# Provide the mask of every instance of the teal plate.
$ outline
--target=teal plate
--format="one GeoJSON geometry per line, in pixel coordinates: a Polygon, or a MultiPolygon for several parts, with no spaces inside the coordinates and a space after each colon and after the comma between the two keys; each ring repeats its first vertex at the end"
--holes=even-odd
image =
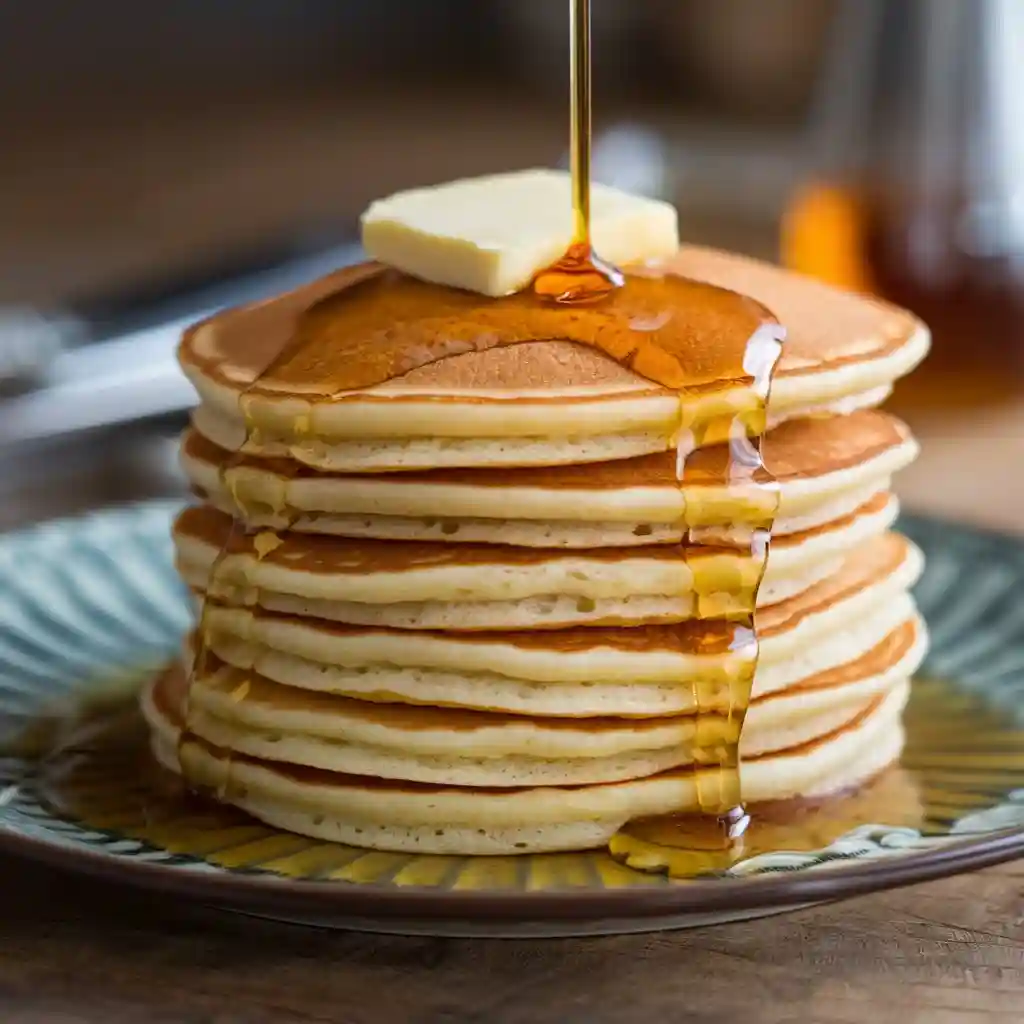
{"type": "Polygon", "coordinates": [[[804,811],[792,834],[803,841],[743,860],[724,875],[684,883],[635,872],[599,852],[507,858],[432,857],[370,852],[282,833],[233,812],[189,802],[150,761],[133,697],[140,682],[173,658],[190,617],[185,594],[173,571],[168,526],[175,506],[151,503],[53,523],[0,538],[0,848],[73,870],[182,896],[230,910],[293,921],[394,933],[465,935],[579,935],[677,928],[749,918],[982,867],[1024,854],[1024,542],[927,520],[907,518],[901,526],[925,549],[929,564],[916,595],[932,631],[933,647],[906,714],[908,741],[902,764],[854,799],[804,811]]]}

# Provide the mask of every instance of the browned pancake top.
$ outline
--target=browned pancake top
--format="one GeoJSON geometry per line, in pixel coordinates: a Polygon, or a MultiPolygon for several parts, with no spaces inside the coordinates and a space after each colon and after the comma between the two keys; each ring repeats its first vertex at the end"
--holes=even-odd
{"type": "Polygon", "coordinates": [[[348,268],[282,296],[222,313],[187,331],[179,352],[182,363],[231,388],[269,394],[303,394],[321,400],[346,399],[343,393],[388,382],[416,389],[510,390],[589,386],[614,390],[638,385],[645,389],[699,390],[749,380],[741,369],[746,343],[759,325],[778,317],[790,331],[779,374],[801,374],[884,355],[902,346],[920,327],[911,315],[880,302],[846,294],[756,261],[708,250],[687,248],[665,263],[662,276],[635,274],[612,301],[588,307],[550,307],[523,293],[496,300],[415,280],[372,263],[348,268]]]}

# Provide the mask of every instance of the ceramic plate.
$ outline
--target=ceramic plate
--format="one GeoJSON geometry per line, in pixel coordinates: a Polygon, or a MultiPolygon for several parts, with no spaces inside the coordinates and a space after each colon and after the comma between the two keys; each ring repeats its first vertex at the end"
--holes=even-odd
{"type": "Polygon", "coordinates": [[[174,893],[232,910],[292,920],[380,931],[423,934],[556,935],[653,930],[747,918],[988,865],[1024,852],[1024,543],[915,518],[902,525],[925,549],[929,566],[916,594],[933,633],[933,651],[907,711],[908,741],[903,763],[855,799],[808,809],[788,823],[779,849],[743,860],[726,874],[682,883],[632,871],[600,853],[502,858],[431,857],[369,852],[281,833],[236,814],[190,802],[150,763],[132,696],[139,683],[173,657],[188,620],[186,597],[172,569],[168,528],[174,507],[150,504],[61,521],[0,538],[0,847],[75,870],[174,893]]]}

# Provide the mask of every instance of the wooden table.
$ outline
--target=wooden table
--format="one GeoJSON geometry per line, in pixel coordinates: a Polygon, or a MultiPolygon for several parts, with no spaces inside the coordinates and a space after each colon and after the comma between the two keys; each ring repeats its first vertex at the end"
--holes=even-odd
{"type": "Polygon", "coordinates": [[[343,1022],[347,1024],[604,1024],[683,1021],[749,1024],[983,1024],[1020,1024],[1024,1000],[1024,864],[767,920],[675,934],[607,939],[500,942],[393,938],[318,931],[177,908],[164,901],[0,860],[5,885],[0,930],[0,1018],[7,1024],[298,1024],[302,1022],[343,1022]]]}

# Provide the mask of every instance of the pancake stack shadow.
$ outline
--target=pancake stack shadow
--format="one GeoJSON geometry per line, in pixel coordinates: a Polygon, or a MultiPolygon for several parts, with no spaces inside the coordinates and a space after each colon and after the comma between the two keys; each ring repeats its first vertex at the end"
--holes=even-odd
{"type": "MultiPolygon", "coordinates": [[[[371,848],[445,854],[504,854],[602,846],[628,819],[697,809],[694,757],[700,746],[695,687],[724,685],[736,669],[734,650],[707,642],[708,629],[694,618],[704,597],[720,599],[755,566],[736,526],[742,499],[725,476],[723,450],[708,447],[691,455],[680,490],[674,452],[662,449],[679,398],[588,347],[545,339],[459,355],[328,402],[313,402],[295,377],[270,381],[269,356],[285,345],[296,311],[350,286],[356,268],[269,303],[220,315],[186,335],[180,360],[201,396],[181,456],[199,502],[180,515],[173,530],[178,570],[202,605],[201,634],[189,638],[180,663],[142,697],[156,757],[191,783],[285,830],[371,848]],[[708,510],[686,559],[681,554],[683,503],[708,510]]],[[[743,795],[750,804],[849,791],[896,761],[904,742],[900,716],[927,640],[909,592],[922,568],[920,553],[892,528],[898,510],[890,480],[917,455],[907,427],[875,407],[927,351],[927,332],[913,317],[888,305],[839,293],[758,263],[706,250],[684,249],[672,269],[754,297],[775,312],[790,333],[772,393],[763,460],[778,482],[780,501],[757,611],[760,657],[741,743],[743,795]]]]}

